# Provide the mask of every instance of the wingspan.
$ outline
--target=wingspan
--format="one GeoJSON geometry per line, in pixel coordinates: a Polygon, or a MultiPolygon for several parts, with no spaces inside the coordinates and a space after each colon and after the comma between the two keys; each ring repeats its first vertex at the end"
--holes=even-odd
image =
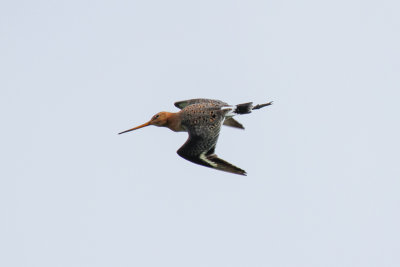
{"type": "MultiPolygon", "coordinates": [[[[175,106],[185,106],[181,124],[187,129],[189,136],[187,140],[177,152],[182,157],[187,160],[200,165],[216,169],[223,171],[241,175],[246,175],[245,171],[221,159],[214,153],[220,131],[221,126],[225,119],[227,113],[231,111],[231,109],[220,109],[227,104],[219,104],[215,102],[211,103],[208,101],[213,101],[215,100],[199,99],[177,102],[175,106]],[[202,102],[193,103],[197,101],[204,101],[202,102]]],[[[240,127],[237,125],[229,125],[236,127],[240,127]]]]}

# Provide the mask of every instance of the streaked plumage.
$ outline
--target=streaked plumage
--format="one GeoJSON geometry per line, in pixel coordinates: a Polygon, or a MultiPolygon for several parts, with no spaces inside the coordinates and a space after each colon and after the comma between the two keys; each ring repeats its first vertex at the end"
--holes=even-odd
{"type": "Polygon", "coordinates": [[[205,99],[191,99],[188,100],[176,102],[175,106],[182,110],[176,113],[164,112],[160,112],[153,116],[150,121],[139,126],[120,133],[121,134],[150,125],[167,127],[174,131],[188,131],[189,137],[182,147],[177,151],[178,155],[191,162],[212,168],[236,174],[246,175],[245,171],[219,158],[215,153],[215,149],[222,124],[228,126],[243,129],[245,128],[232,117],[238,114],[250,114],[252,110],[261,108],[272,104],[272,102],[264,104],[253,106],[252,102],[233,106],[219,100],[205,99]]]}

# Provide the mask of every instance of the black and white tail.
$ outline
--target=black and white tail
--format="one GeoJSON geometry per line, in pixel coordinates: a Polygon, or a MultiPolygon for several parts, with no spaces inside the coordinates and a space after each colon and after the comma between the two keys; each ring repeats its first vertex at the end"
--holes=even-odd
{"type": "Polygon", "coordinates": [[[236,114],[246,114],[251,113],[252,110],[263,108],[263,107],[268,106],[272,104],[272,101],[264,104],[259,104],[255,106],[254,107],[252,102],[240,104],[236,105],[235,109],[233,112],[236,114]]]}

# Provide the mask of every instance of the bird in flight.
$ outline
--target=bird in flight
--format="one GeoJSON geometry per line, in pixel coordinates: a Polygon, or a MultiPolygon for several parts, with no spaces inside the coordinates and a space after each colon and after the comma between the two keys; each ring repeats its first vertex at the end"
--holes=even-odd
{"type": "Polygon", "coordinates": [[[216,144],[219,136],[221,125],[244,129],[243,125],[234,119],[233,116],[251,113],[254,110],[262,108],[271,105],[273,101],[266,103],[253,106],[252,102],[235,105],[230,105],[220,100],[204,99],[200,98],[181,101],[174,103],[177,108],[182,109],[178,112],[174,113],[162,111],[156,114],[147,122],[131,129],[119,133],[119,135],[151,125],[162,127],[167,127],[173,131],[177,132],[184,131],[188,132],[189,136],[186,142],[178,149],[177,154],[183,158],[194,163],[219,170],[240,175],[247,175],[244,170],[237,167],[218,157],[215,153],[216,144]]]}

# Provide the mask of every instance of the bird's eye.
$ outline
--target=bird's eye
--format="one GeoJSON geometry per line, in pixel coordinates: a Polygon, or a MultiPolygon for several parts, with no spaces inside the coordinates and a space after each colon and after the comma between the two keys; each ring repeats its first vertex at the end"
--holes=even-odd
{"type": "Polygon", "coordinates": [[[153,119],[155,119],[159,118],[159,114],[155,114],[157,115],[154,115],[153,119]]]}

